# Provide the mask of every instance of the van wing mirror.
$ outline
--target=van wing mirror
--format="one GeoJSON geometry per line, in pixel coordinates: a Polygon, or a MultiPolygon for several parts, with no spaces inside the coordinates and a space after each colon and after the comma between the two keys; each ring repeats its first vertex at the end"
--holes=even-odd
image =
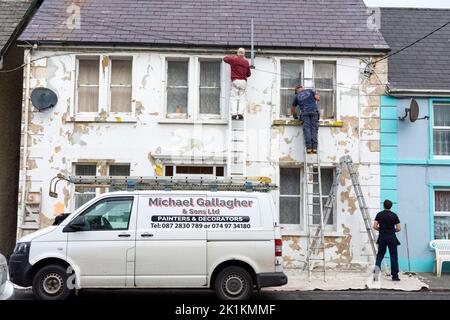
{"type": "Polygon", "coordinates": [[[85,225],[85,217],[83,216],[77,216],[74,220],[69,223],[63,230],[63,232],[76,232],[82,230],[85,225]]]}

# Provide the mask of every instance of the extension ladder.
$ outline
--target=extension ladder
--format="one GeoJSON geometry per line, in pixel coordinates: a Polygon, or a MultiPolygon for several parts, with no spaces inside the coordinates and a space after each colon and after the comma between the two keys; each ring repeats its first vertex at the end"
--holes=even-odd
{"type": "Polygon", "coordinates": [[[246,170],[246,152],[247,154],[246,145],[246,126],[247,118],[248,117],[244,116],[244,120],[229,120],[228,145],[227,149],[228,153],[228,175],[232,177],[244,177],[246,170]]]}

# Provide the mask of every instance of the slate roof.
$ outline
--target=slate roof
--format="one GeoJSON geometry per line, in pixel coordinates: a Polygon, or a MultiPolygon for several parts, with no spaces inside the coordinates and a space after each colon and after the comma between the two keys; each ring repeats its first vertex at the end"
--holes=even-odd
{"type": "Polygon", "coordinates": [[[10,41],[12,37],[14,37],[16,29],[17,29],[24,18],[33,0],[0,0],[0,57],[6,50],[6,46],[10,41]]]}
{"type": "Polygon", "coordinates": [[[49,42],[79,44],[95,44],[148,45],[155,44],[188,46],[244,46],[248,47],[250,43],[250,22],[252,15],[255,19],[255,45],[259,47],[342,49],[387,51],[388,47],[379,31],[370,30],[367,25],[367,9],[362,0],[134,0],[46,0],[20,39],[32,42],[49,42]],[[69,29],[66,22],[69,16],[66,12],[67,8],[73,1],[81,7],[81,27],[77,29],[69,29]]]}
{"type": "MultiPolygon", "coordinates": [[[[388,61],[390,89],[419,89],[450,90],[450,25],[447,26],[429,37],[400,53],[390,57],[388,61]]],[[[425,9],[381,8],[381,31],[385,39],[393,52],[411,43],[450,21],[450,10],[444,9],[425,9]]]]}

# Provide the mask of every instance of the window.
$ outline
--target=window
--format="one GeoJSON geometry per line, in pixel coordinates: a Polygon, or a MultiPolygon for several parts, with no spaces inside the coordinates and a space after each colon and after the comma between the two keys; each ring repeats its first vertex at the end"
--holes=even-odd
{"type": "Polygon", "coordinates": [[[132,104],[132,59],[126,59],[112,58],[111,63],[110,99],[111,112],[120,113],[131,113],[132,104]]]}
{"type": "Polygon", "coordinates": [[[188,79],[188,72],[189,62],[188,60],[182,61],[177,61],[167,60],[167,85],[166,89],[167,95],[166,102],[167,100],[167,116],[170,118],[187,118],[188,112],[188,90],[189,86],[188,79]]]}
{"type": "Polygon", "coordinates": [[[434,221],[434,231],[435,239],[450,239],[450,190],[435,190],[435,198],[434,221]]]}
{"type": "MultiPolygon", "coordinates": [[[[325,205],[333,183],[334,177],[334,168],[321,168],[321,175],[322,195],[323,213],[325,216],[325,205]]],[[[313,205],[313,224],[320,224],[319,197],[314,195],[313,202],[316,205],[313,205]]],[[[332,213],[329,217],[325,224],[328,225],[334,225],[334,206],[332,213]]],[[[313,188],[313,192],[314,194],[318,193],[319,189],[316,183],[313,188]]],[[[314,175],[313,181],[316,182],[318,181],[318,175],[314,175]]]]}
{"type": "Polygon", "coordinates": [[[221,110],[220,111],[221,99],[221,61],[200,61],[200,77],[199,94],[200,98],[199,113],[204,114],[220,116],[221,110]]]}
{"type": "Polygon", "coordinates": [[[434,120],[433,127],[433,151],[434,155],[439,156],[450,156],[450,103],[435,103],[433,106],[433,116],[434,120]]]}
{"type": "MultiPolygon", "coordinates": [[[[109,168],[109,176],[115,177],[114,176],[122,177],[126,177],[130,176],[130,166],[129,164],[121,165],[116,164],[114,165],[110,165],[109,168]]],[[[125,190],[128,188],[124,187],[126,188],[109,188],[110,193],[111,192],[121,190],[125,190]]]]}
{"type": "Polygon", "coordinates": [[[198,166],[176,165],[165,165],[165,176],[180,176],[184,177],[188,176],[215,177],[224,177],[224,172],[225,170],[223,166],[198,166]]]}
{"type": "Polygon", "coordinates": [[[336,114],[336,93],[335,89],[336,69],[336,64],[333,62],[313,61],[314,79],[314,87],[316,92],[321,96],[321,100],[319,104],[319,109],[322,117],[327,119],[331,118],[335,118],[336,114]]]}
{"type": "MultiPolygon", "coordinates": [[[[75,191],[75,209],[77,209],[92,199],[96,197],[96,188],[89,188],[76,186],[75,191]]],[[[96,164],[75,164],[74,170],[76,176],[96,176],[96,164]]]]}
{"type": "Polygon", "coordinates": [[[280,168],[280,197],[279,201],[280,211],[280,224],[300,224],[301,220],[302,209],[301,200],[302,200],[301,193],[301,173],[300,168],[280,168]]]}
{"type": "Polygon", "coordinates": [[[87,112],[98,112],[99,100],[99,76],[100,68],[99,57],[95,58],[83,58],[78,60],[78,67],[77,90],[78,112],[82,113],[87,112]]]}
{"type": "Polygon", "coordinates": [[[125,198],[114,198],[101,200],[88,209],[82,214],[85,218],[86,225],[84,226],[83,231],[94,231],[117,230],[128,230],[133,201],[133,197],[129,197],[125,198]]]}
{"type": "Polygon", "coordinates": [[[290,106],[291,108],[294,97],[294,90],[297,85],[303,85],[304,63],[301,61],[281,61],[281,77],[280,98],[281,108],[280,106],[281,116],[287,116],[291,115],[290,106]]]}

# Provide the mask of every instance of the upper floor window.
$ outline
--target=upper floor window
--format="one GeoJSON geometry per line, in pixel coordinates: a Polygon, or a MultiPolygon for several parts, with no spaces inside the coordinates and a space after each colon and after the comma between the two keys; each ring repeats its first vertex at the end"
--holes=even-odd
{"type": "Polygon", "coordinates": [[[173,119],[187,119],[191,118],[210,119],[220,119],[224,114],[224,110],[223,84],[224,76],[222,60],[214,58],[207,58],[191,57],[187,58],[169,57],[166,61],[165,104],[165,112],[166,118],[173,119]],[[196,72],[189,72],[194,69],[196,72]]]}
{"type": "Polygon", "coordinates": [[[433,152],[435,156],[450,156],[450,103],[434,103],[433,108],[433,116],[434,120],[433,125],[433,152]]]}
{"type": "Polygon", "coordinates": [[[280,92],[281,114],[285,116],[291,115],[291,108],[294,96],[294,90],[297,85],[303,85],[304,64],[303,61],[281,61],[281,81],[280,92]]]}
{"type": "Polygon", "coordinates": [[[128,57],[87,56],[81,56],[77,58],[77,72],[76,113],[99,113],[103,111],[114,113],[132,113],[132,58],[128,57]],[[108,110],[100,110],[102,106],[106,106],[108,110]]]}
{"type": "Polygon", "coordinates": [[[322,118],[328,119],[336,117],[336,92],[335,88],[336,76],[336,66],[335,62],[315,61],[313,62],[314,78],[314,88],[317,93],[321,96],[321,100],[319,104],[319,108],[322,118]]]}
{"type": "Polygon", "coordinates": [[[435,196],[434,221],[434,233],[435,239],[450,239],[450,190],[435,190],[434,194],[435,196]]]}
{"type": "Polygon", "coordinates": [[[222,166],[201,166],[179,165],[165,165],[165,176],[176,177],[212,177],[210,178],[217,177],[224,177],[225,173],[225,168],[222,166]]]}

